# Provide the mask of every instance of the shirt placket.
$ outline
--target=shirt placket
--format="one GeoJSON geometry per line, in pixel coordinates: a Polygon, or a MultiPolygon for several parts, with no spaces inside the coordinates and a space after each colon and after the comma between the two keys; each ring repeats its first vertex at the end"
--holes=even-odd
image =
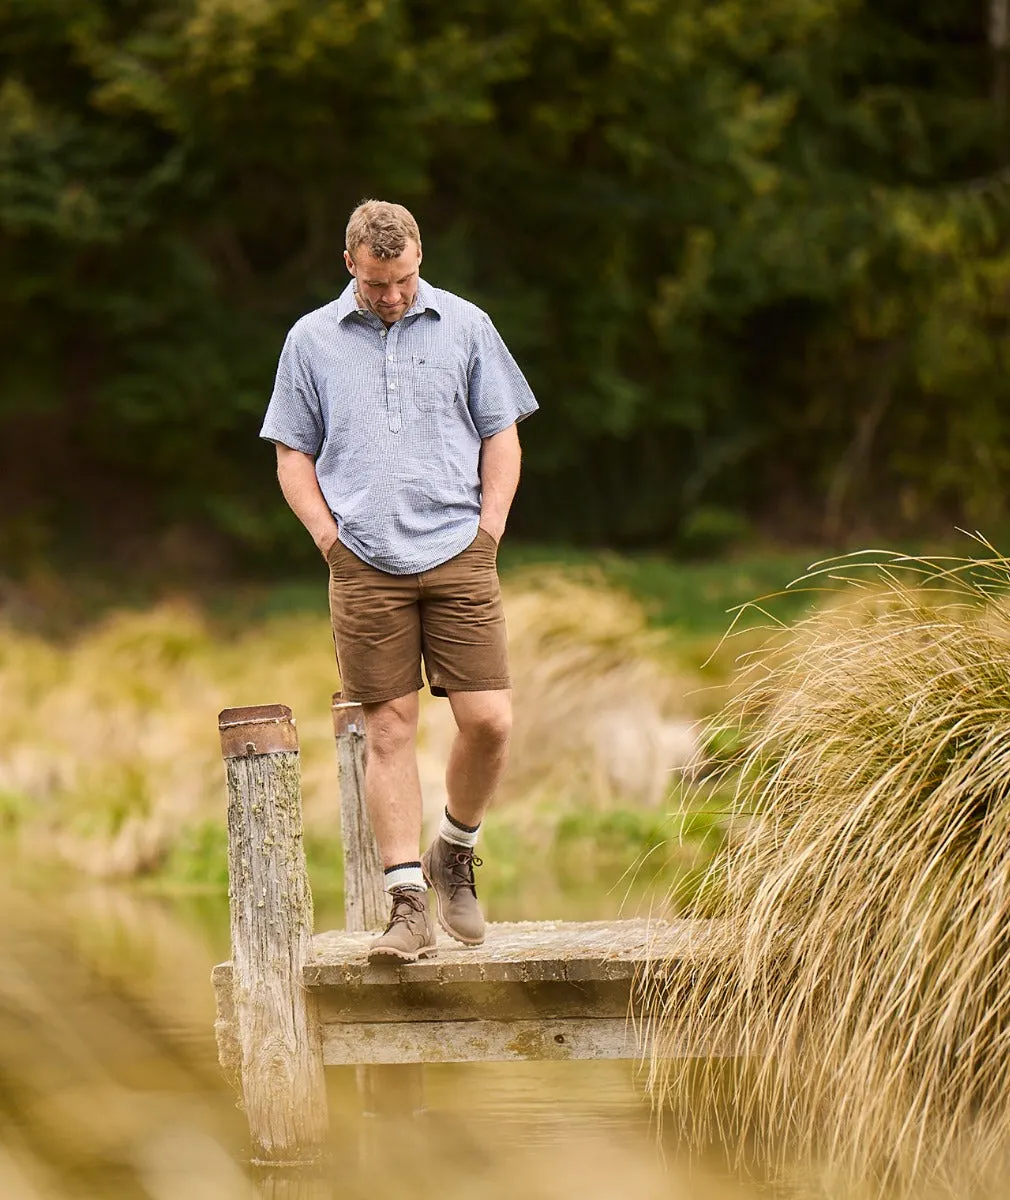
{"type": "Polygon", "coordinates": [[[385,372],[388,425],[391,432],[399,432],[401,428],[401,414],[402,373],[399,369],[399,358],[398,349],[400,337],[400,325],[398,323],[382,331],[385,354],[385,372]]]}

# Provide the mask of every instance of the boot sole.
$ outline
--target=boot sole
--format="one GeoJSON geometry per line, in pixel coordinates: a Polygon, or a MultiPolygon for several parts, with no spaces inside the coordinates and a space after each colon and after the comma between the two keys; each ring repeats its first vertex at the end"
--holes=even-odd
{"type": "Polygon", "coordinates": [[[453,929],[446,921],[443,916],[441,899],[431,879],[423,858],[422,859],[422,871],[424,878],[435,898],[436,914],[437,921],[442,930],[454,940],[464,945],[472,947],[482,945],[485,939],[484,934],[478,939],[465,937],[453,929]]]}
{"type": "Polygon", "coordinates": [[[437,948],[434,944],[413,953],[397,950],[393,948],[385,948],[369,951],[367,958],[369,962],[373,962],[388,959],[404,963],[412,963],[424,959],[437,957],[437,948]]]}

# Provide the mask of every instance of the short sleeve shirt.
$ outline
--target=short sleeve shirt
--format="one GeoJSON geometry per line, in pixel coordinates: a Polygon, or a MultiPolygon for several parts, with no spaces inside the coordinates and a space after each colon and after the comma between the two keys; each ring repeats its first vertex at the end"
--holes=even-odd
{"type": "Polygon", "coordinates": [[[338,299],[302,317],[289,331],[282,350],[275,383],[260,436],[314,457],[319,486],[338,524],[340,541],[367,563],[391,574],[413,574],[434,568],[462,551],[476,536],[481,500],[479,469],[481,442],[535,412],[538,406],[528,383],[487,315],[473,304],[420,280],[414,305],[388,330],[378,317],[358,305],[352,282],[338,299]]]}

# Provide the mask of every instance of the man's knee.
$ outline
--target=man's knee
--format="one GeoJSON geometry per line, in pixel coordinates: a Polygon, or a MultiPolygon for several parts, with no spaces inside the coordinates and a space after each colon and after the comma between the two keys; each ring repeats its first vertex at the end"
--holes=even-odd
{"type": "Polygon", "coordinates": [[[418,701],[416,692],[409,695],[378,703],[363,705],[369,753],[382,757],[395,754],[412,744],[416,736],[418,720],[418,701]]]}
{"type": "Polygon", "coordinates": [[[494,697],[468,706],[465,711],[457,715],[457,722],[461,731],[468,739],[478,743],[487,750],[499,750],[507,746],[510,739],[512,728],[512,714],[510,698],[507,693],[489,694],[494,697]]]}

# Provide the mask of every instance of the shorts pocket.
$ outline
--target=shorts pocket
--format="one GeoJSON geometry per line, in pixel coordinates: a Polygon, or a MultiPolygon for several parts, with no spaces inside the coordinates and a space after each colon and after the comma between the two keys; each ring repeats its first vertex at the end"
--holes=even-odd
{"type": "Polygon", "coordinates": [[[449,409],[453,404],[457,394],[457,377],[454,365],[450,361],[438,360],[425,356],[413,355],[412,359],[413,397],[416,407],[422,411],[439,411],[449,409]]]}
{"type": "Polygon", "coordinates": [[[474,541],[482,540],[497,553],[499,543],[483,526],[479,526],[477,536],[474,541]]]}

